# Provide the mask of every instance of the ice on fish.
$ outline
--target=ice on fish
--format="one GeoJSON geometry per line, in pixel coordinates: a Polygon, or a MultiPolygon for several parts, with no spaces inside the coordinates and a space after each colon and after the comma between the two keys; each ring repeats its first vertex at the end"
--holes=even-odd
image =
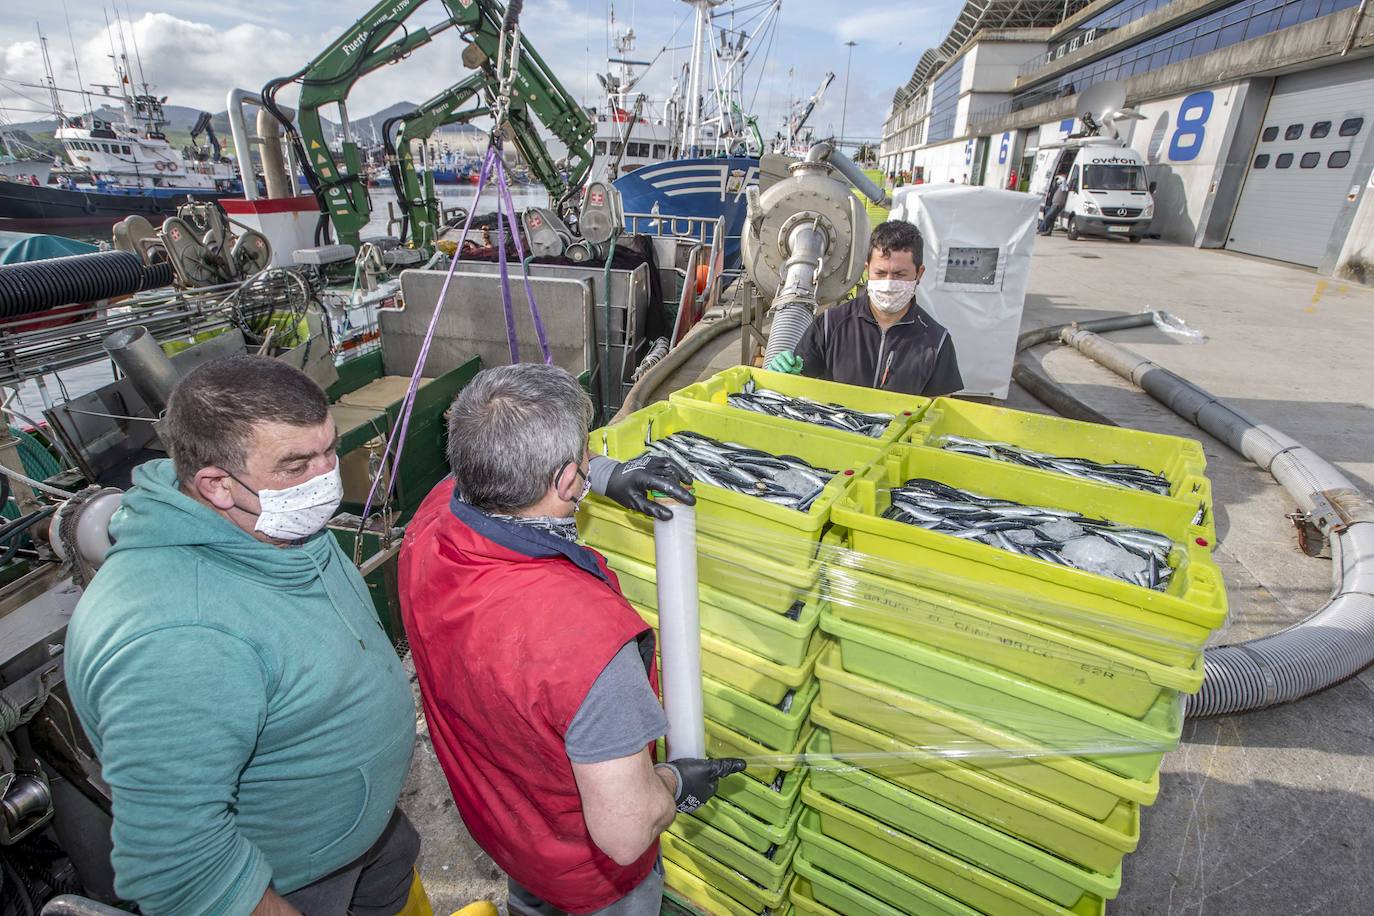
{"type": "Polygon", "coordinates": [[[1066,542],[1078,537],[1083,534],[1083,528],[1075,523],[1067,519],[1056,519],[1037,527],[1038,533],[1048,539],[1062,542],[1066,542]]]}
{"type": "Polygon", "coordinates": [[[1148,570],[1149,561],[1142,557],[1095,535],[1084,535],[1067,541],[1059,551],[1060,556],[1080,569],[1128,581],[1148,570]]]}

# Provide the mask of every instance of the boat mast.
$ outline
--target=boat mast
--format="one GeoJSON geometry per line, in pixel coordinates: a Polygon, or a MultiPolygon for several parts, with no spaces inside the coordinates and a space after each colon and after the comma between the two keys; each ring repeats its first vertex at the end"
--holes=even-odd
{"type": "Polygon", "coordinates": [[[702,84],[702,59],[710,28],[710,10],[724,0],[685,0],[694,8],[695,18],[693,43],[688,63],[687,102],[681,145],[683,155],[694,156],[699,154],[702,84]]]}
{"type": "Polygon", "coordinates": [[[52,109],[60,124],[65,123],[64,114],[56,85],[48,48],[48,42],[46,37],[43,33],[40,25],[36,23],[45,73],[45,85],[49,92],[52,109]]]}

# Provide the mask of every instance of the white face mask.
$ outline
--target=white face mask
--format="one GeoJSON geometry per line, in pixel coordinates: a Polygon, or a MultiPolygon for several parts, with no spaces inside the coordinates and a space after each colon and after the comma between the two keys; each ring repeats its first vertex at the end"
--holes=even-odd
{"type": "Polygon", "coordinates": [[[889,314],[900,312],[913,300],[918,282],[914,280],[886,279],[877,279],[868,281],[867,288],[869,300],[877,309],[884,313],[889,314]]]}
{"type": "Polygon", "coordinates": [[[254,530],[277,540],[292,541],[306,538],[320,531],[336,513],[342,501],[343,489],[338,462],[331,470],[295,486],[279,490],[261,490],[256,493],[262,507],[254,530]]]}

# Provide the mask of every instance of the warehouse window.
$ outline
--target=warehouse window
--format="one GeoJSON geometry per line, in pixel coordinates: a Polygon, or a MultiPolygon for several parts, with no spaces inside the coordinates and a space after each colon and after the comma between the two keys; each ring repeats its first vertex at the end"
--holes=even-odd
{"type": "Polygon", "coordinates": [[[1289,168],[1292,164],[1295,155],[1290,153],[1285,153],[1278,156],[1275,163],[1276,168],[1283,169],[1289,168]]]}
{"type": "Polygon", "coordinates": [[[1343,137],[1354,136],[1358,134],[1362,128],[1363,122],[1363,118],[1358,117],[1347,119],[1342,122],[1339,131],[1339,135],[1343,137]]]}
{"type": "Polygon", "coordinates": [[[1267,154],[1260,154],[1255,157],[1253,164],[1253,168],[1258,169],[1263,169],[1267,167],[1271,157],[1267,154]]]}
{"type": "Polygon", "coordinates": [[[1318,152],[1307,152],[1301,158],[1300,163],[1300,167],[1304,169],[1310,169],[1315,168],[1319,165],[1322,155],[1318,152]]]}
{"type": "Polygon", "coordinates": [[[1285,140],[1292,140],[1301,139],[1304,131],[1304,125],[1300,124],[1289,125],[1285,132],[1284,136],[1285,140]]]}
{"type": "Polygon", "coordinates": [[[1351,155],[1349,151],[1334,151],[1329,156],[1327,164],[1329,168],[1344,168],[1349,162],[1351,155]]]}
{"type": "Polygon", "coordinates": [[[1279,130],[1278,126],[1270,126],[1263,131],[1262,140],[1265,142],[1271,142],[1277,139],[1279,130]]]}
{"type": "Polygon", "coordinates": [[[1309,135],[1310,139],[1320,139],[1324,138],[1328,135],[1332,125],[1330,121],[1321,121],[1313,124],[1309,135]]]}

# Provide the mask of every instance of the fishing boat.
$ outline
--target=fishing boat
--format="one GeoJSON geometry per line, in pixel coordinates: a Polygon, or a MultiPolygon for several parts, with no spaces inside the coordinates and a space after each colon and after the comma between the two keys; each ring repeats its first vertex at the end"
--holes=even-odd
{"type": "Polygon", "coordinates": [[[648,65],[628,59],[633,46],[633,30],[617,38],[619,73],[602,78],[610,103],[609,114],[598,117],[597,153],[606,155],[606,171],[621,194],[629,232],[657,231],[658,221],[676,217],[682,226],[698,220],[710,234],[719,220],[727,240],[723,249],[725,269],[737,268],[740,262],[739,239],[744,218],[746,189],[757,185],[764,144],[755,119],[744,112],[745,65],[752,63],[752,47],[775,26],[781,0],[776,0],[744,25],[735,25],[730,9],[720,10],[723,0],[685,0],[693,7],[694,25],[692,51],[659,118],[643,118],[643,95],[631,95],[640,78],[631,68],[648,65]]]}
{"type": "Polygon", "coordinates": [[[135,90],[126,52],[114,58],[116,82],[96,93],[85,90],[59,90],[49,68],[47,80],[58,125],[54,134],[69,161],[58,180],[50,185],[46,171],[38,184],[20,181],[0,182],[0,228],[19,231],[45,231],[68,228],[108,226],[129,215],[142,215],[155,222],[173,214],[186,199],[211,200],[242,193],[236,165],[225,156],[207,113],[203,112],[191,129],[191,143],[179,149],[167,137],[166,97],[157,97],[145,81],[135,90]],[[117,106],[118,118],[104,116],[95,110],[77,116],[65,113],[58,92],[74,92],[88,100],[93,96],[109,100],[117,106]]]}

